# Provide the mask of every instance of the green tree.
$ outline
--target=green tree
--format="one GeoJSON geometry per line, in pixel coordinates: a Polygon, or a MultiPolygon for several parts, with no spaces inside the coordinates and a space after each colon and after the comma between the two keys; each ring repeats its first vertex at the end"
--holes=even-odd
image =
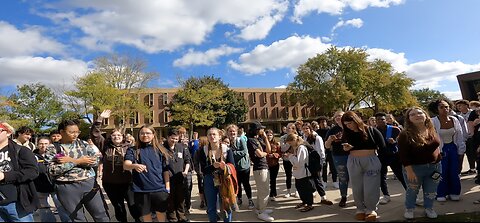
{"type": "Polygon", "coordinates": [[[368,55],[364,49],[354,48],[340,49],[333,46],[324,53],[309,59],[297,69],[297,75],[292,83],[287,87],[287,91],[289,98],[291,104],[297,102],[323,109],[323,111],[330,111],[338,109],[345,110],[357,109],[366,106],[375,111],[396,109],[414,103],[412,98],[408,89],[413,83],[412,79],[407,78],[405,74],[396,72],[390,64],[381,60],[376,60],[372,62],[367,61],[368,55]]]}
{"type": "Polygon", "coordinates": [[[195,126],[215,126],[219,127],[229,123],[235,123],[242,119],[247,110],[246,104],[243,98],[240,97],[218,78],[211,76],[204,76],[202,77],[191,77],[185,81],[181,81],[181,89],[175,95],[172,101],[169,105],[169,111],[173,119],[183,125],[187,125],[192,133],[195,126]]]}
{"type": "Polygon", "coordinates": [[[421,107],[427,110],[428,110],[428,104],[432,101],[441,98],[449,98],[439,91],[427,88],[422,88],[424,89],[419,89],[413,90],[411,91],[412,95],[416,98],[417,102],[419,103],[421,107]]]}
{"type": "Polygon", "coordinates": [[[17,92],[10,95],[9,100],[13,103],[11,107],[12,115],[17,119],[27,120],[30,126],[37,132],[42,132],[42,129],[56,125],[55,119],[62,113],[62,103],[51,89],[40,83],[35,84],[17,86],[17,92]]]}

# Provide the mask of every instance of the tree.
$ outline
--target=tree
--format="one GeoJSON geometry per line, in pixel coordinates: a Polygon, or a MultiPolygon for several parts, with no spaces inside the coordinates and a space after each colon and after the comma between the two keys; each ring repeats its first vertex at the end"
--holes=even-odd
{"type": "Polygon", "coordinates": [[[447,98],[444,94],[436,90],[431,89],[427,88],[423,88],[423,89],[412,90],[411,92],[412,94],[416,99],[422,108],[428,110],[428,105],[431,101],[442,98],[447,98]]]}
{"type": "Polygon", "coordinates": [[[181,81],[181,89],[176,93],[168,107],[172,118],[181,124],[188,126],[192,133],[194,126],[215,126],[219,127],[227,123],[235,123],[242,119],[247,110],[246,104],[243,98],[239,97],[236,93],[229,89],[227,85],[222,82],[220,78],[216,78],[212,76],[206,76],[202,77],[191,77],[185,81],[181,81]]]}
{"type": "Polygon", "coordinates": [[[396,72],[389,63],[381,60],[376,60],[372,62],[367,61],[368,55],[364,49],[352,48],[338,50],[334,45],[324,53],[309,59],[297,69],[297,75],[292,83],[287,87],[287,92],[291,103],[299,102],[311,106],[321,108],[325,111],[331,111],[336,109],[347,110],[357,109],[365,106],[370,107],[373,111],[394,109],[414,103],[412,98],[408,89],[413,83],[412,79],[407,78],[405,74],[396,72]]]}
{"type": "Polygon", "coordinates": [[[56,119],[62,111],[62,102],[58,100],[58,98],[51,89],[40,83],[18,86],[17,87],[17,93],[10,94],[9,100],[13,103],[11,107],[12,114],[17,119],[21,119],[28,120],[28,122],[36,132],[42,132],[42,129],[56,125],[56,119]]]}

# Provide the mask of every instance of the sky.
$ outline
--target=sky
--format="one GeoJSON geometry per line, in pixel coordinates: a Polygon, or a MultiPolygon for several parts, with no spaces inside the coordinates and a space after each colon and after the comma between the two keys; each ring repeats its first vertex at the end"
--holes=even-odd
{"type": "Polygon", "coordinates": [[[58,90],[72,87],[75,79],[88,73],[93,67],[95,58],[115,53],[128,55],[146,60],[148,66],[146,71],[159,73],[159,77],[149,83],[149,87],[167,88],[178,87],[178,79],[193,76],[213,75],[220,78],[232,88],[278,88],[285,87],[294,80],[297,67],[316,55],[322,53],[331,46],[364,48],[369,55],[369,60],[382,59],[391,63],[397,71],[404,72],[416,81],[413,89],[429,88],[440,91],[452,99],[460,99],[461,95],[456,75],[480,70],[480,26],[475,15],[480,7],[480,1],[476,0],[238,0],[234,1],[224,0],[69,0],[62,1],[20,0],[2,0],[0,7],[0,93],[5,94],[13,92],[16,86],[39,82],[58,90]]]}

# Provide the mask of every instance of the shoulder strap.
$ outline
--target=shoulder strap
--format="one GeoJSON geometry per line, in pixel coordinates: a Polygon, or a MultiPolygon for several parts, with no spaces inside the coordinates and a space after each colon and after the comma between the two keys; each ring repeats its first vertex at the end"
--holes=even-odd
{"type": "Polygon", "coordinates": [[[54,145],[56,150],[56,154],[57,154],[61,153],[62,149],[61,150],[61,146],[59,142],[54,142],[53,145],[54,145]]]}
{"type": "Polygon", "coordinates": [[[373,127],[368,126],[367,128],[368,132],[367,133],[374,143],[376,146],[375,135],[374,137],[373,127]]]}

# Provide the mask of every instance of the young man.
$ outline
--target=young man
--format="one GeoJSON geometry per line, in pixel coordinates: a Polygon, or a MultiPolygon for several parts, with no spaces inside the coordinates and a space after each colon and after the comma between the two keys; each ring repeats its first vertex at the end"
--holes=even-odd
{"type": "MultiPolygon", "coordinates": [[[[466,152],[467,158],[469,165],[470,169],[464,172],[461,172],[462,175],[466,175],[475,174],[476,172],[475,167],[476,169],[476,160],[477,154],[472,135],[469,134],[469,135],[466,141],[466,152]]],[[[456,109],[457,107],[458,112],[457,114],[461,116],[466,121],[464,122],[468,122],[468,119],[472,111],[469,106],[469,101],[465,100],[460,100],[455,103],[456,109]]],[[[463,158],[462,160],[461,164],[463,164],[463,158]]],[[[462,166],[464,165],[460,165],[460,169],[462,166]]]]}
{"type": "Polygon", "coordinates": [[[36,148],[35,144],[30,141],[32,137],[35,133],[34,130],[26,126],[22,126],[16,131],[15,136],[16,137],[13,141],[22,146],[24,146],[28,148],[32,151],[36,149],[36,148]]]}
{"type": "Polygon", "coordinates": [[[57,188],[57,194],[58,198],[73,221],[86,222],[85,214],[80,210],[84,205],[96,222],[106,222],[110,220],[107,215],[102,199],[99,192],[99,186],[95,184],[96,173],[93,167],[98,166],[99,159],[97,158],[98,148],[94,145],[78,139],[80,133],[78,120],[65,120],[60,123],[58,129],[62,137],[58,145],[49,145],[45,154],[45,159],[49,164],[49,172],[54,178],[57,188]]]}
{"type": "Polygon", "coordinates": [[[38,169],[37,162],[33,153],[28,148],[21,146],[9,139],[14,130],[8,123],[0,123],[0,198],[0,220],[4,222],[34,222],[33,213],[39,206],[38,199],[33,181],[38,175],[38,169]]]}

